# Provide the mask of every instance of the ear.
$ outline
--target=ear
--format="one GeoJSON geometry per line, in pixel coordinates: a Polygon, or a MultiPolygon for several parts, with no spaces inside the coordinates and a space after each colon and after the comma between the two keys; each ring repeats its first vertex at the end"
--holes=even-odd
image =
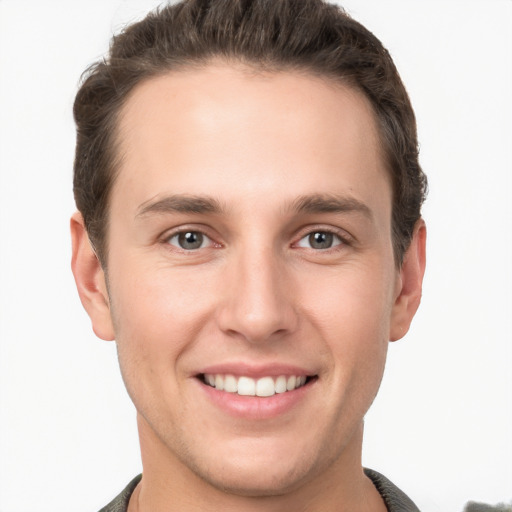
{"type": "Polygon", "coordinates": [[[77,211],[71,218],[70,224],[72,243],[72,269],[80,299],[92,322],[93,330],[98,337],[109,342],[115,338],[106,283],[105,275],[97,256],[92,247],[88,237],[82,215],[77,211]]]}
{"type": "Polygon", "coordinates": [[[395,300],[392,311],[390,331],[390,341],[395,341],[401,339],[408,331],[412,320],[419,306],[422,292],[422,285],[426,261],[426,227],[423,219],[419,219],[415,226],[412,239],[410,245],[405,254],[403,262],[398,274],[397,279],[395,295],[395,300]]]}

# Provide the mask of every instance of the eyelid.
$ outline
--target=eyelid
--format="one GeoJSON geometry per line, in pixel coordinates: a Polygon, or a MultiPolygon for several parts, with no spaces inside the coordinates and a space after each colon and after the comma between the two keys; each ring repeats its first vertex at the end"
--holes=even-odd
{"type": "Polygon", "coordinates": [[[343,229],[332,226],[320,225],[311,225],[301,229],[296,236],[292,246],[298,246],[297,244],[306,237],[316,232],[323,232],[332,234],[339,238],[342,244],[338,244],[328,249],[323,250],[327,251],[331,249],[334,249],[340,245],[345,245],[350,246],[355,242],[355,238],[353,236],[343,229]]]}
{"type": "Polygon", "coordinates": [[[344,244],[343,240],[335,233],[330,233],[323,231],[315,231],[301,238],[297,243],[297,247],[306,249],[310,249],[324,252],[337,247],[344,244]],[[311,235],[317,233],[324,233],[332,236],[332,244],[330,247],[320,248],[311,247],[309,241],[311,235]]]}
{"type": "Polygon", "coordinates": [[[206,226],[200,225],[180,225],[180,226],[167,230],[159,237],[162,244],[170,246],[179,251],[186,253],[197,251],[211,247],[222,247],[222,244],[216,241],[210,230],[206,226]],[[183,233],[187,233],[188,232],[193,232],[202,234],[210,242],[207,246],[196,249],[188,250],[181,248],[177,245],[171,244],[169,240],[183,233]]]}
{"type": "Polygon", "coordinates": [[[196,251],[206,248],[208,246],[210,246],[211,240],[208,236],[202,233],[194,231],[186,231],[185,233],[196,233],[201,236],[201,246],[188,249],[180,246],[179,242],[179,238],[183,233],[176,233],[171,236],[167,239],[167,243],[172,246],[179,250],[182,250],[187,252],[196,251]],[[174,239],[177,239],[176,243],[173,242],[174,239]]]}
{"type": "MultiPolygon", "coordinates": [[[[338,237],[341,243],[323,251],[328,251],[334,249],[340,245],[345,245],[350,246],[355,242],[355,238],[345,230],[337,227],[318,224],[316,225],[310,225],[300,229],[291,245],[297,247],[299,242],[306,237],[316,232],[323,232],[330,233],[338,237]]],[[[169,243],[170,239],[182,233],[191,232],[196,232],[200,233],[209,240],[208,247],[223,247],[223,244],[217,241],[215,236],[211,234],[211,230],[206,226],[189,224],[191,225],[182,225],[166,230],[159,238],[164,245],[171,245],[176,249],[185,252],[190,252],[194,251],[182,249],[175,245],[169,243]]]]}

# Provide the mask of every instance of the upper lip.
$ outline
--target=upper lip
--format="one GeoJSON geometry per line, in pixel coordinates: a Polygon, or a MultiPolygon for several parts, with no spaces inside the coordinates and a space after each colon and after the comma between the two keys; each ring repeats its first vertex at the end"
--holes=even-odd
{"type": "Polygon", "coordinates": [[[268,376],[274,377],[283,376],[314,376],[316,372],[294,365],[275,363],[262,365],[258,365],[242,362],[235,363],[224,363],[211,365],[201,369],[196,375],[211,374],[233,375],[238,377],[243,376],[254,378],[258,378],[268,376]]]}

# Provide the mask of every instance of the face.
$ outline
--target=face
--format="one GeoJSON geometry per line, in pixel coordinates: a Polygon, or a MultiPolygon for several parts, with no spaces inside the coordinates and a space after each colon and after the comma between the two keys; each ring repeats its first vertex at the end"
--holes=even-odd
{"type": "Polygon", "coordinates": [[[376,394],[383,371],[388,341],[402,336],[413,315],[403,311],[404,274],[394,263],[391,239],[391,185],[380,154],[375,122],[370,106],[360,93],[318,78],[289,72],[267,74],[215,64],[204,69],[178,72],[149,80],[135,90],[122,111],[119,134],[122,165],[111,198],[108,243],[108,288],[97,285],[105,300],[91,314],[96,332],[103,338],[116,337],[123,378],[138,412],[143,459],[148,466],[169,465],[192,473],[208,484],[242,494],[276,494],[325,477],[337,466],[359,463],[361,421],[376,394]]]}

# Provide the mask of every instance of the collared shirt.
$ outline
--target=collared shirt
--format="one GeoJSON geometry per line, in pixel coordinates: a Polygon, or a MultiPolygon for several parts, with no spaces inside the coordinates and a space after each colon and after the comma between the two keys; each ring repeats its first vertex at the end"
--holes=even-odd
{"type": "MultiPolygon", "coordinates": [[[[364,471],[367,477],[371,480],[383,499],[388,511],[389,512],[419,512],[419,510],[413,502],[397,487],[389,480],[379,473],[373,470],[365,468],[364,471]]],[[[137,485],[140,481],[143,475],[139,475],[131,481],[125,489],[110,503],[98,512],[126,512],[128,508],[128,504],[131,496],[137,485]]]]}

